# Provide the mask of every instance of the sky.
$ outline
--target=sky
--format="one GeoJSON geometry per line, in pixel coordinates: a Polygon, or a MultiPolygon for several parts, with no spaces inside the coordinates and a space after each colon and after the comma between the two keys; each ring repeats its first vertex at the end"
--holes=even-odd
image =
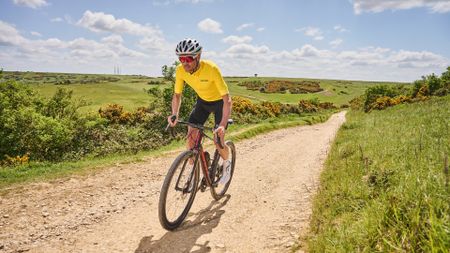
{"type": "Polygon", "coordinates": [[[450,0],[261,0],[104,0],[0,0],[0,67],[7,71],[30,71],[113,74],[115,69],[120,68],[122,74],[138,74],[150,76],[161,76],[161,67],[177,60],[174,51],[177,43],[184,38],[196,38],[203,47],[202,59],[212,60],[218,65],[224,76],[257,76],[410,82],[432,73],[439,75],[450,65],[450,0]]]}

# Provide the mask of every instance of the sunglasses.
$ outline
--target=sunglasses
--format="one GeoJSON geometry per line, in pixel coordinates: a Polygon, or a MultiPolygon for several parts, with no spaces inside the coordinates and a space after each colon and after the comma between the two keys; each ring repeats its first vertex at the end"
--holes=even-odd
{"type": "Polygon", "coordinates": [[[179,61],[182,63],[193,63],[191,62],[195,61],[195,59],[196,55],[192,56],[192,55],[190,56],[181,56],[179,57],[179,61]]]}

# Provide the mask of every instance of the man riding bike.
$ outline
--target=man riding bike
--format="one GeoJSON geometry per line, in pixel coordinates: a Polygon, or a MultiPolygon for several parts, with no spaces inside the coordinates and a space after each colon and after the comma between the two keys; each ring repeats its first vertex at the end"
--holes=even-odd
{"type": "MultiPolygon", "coordinates": [[[[172,128],[177,124],[178,115],[181,103],[181,96],[185,82],[193,88],[197,95],[197,100],[187,122],[203,125],[207,120],[210,114],[214,113],[216,129],[214,133],[216,137],[220,137],[221,142],[223,148],[220,147],[219,143],[215,142],[216,147],[224,161],[222,165],[224,170],[223,175],[220,180],[220,184],[225,184],[230,180],[231,162],[229,158],[229,148],[224,142],[224,138],[226,126],[231,113],[231,98],[226,84],[217,65],[211,61],[207,60],[200,60],[202,47],[197,40],[188,38],[183,40],[178,43],[175,51],[181,64],[176,69],[176,78],[172,103],[172,114],[168,118],[168,122],[172,128]]],[[[193,148],[198,134],[198,130],[188,126],[187,145],[189,149],[193,148]]]]}

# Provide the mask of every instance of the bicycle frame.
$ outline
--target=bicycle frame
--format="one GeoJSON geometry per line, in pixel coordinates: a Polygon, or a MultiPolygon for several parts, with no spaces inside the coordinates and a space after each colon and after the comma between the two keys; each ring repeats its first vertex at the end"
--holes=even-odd
{"type": "MultiPolygon", "coordinates": [[[[194,147],[191,149],[194,153],[196,158],[195,158],[194,162],[195,166],[194,169],[191,173],[190,177],[192,178],[195,169],[197,169],[198,164],[197,162],[200,158],[200,162],[201,170],[203,174],[207,184],[207,186],[213,186],[213,183],[209,172],[204,150],[202,145],[202,141],[204,136],[210,138],[208,139],[212,139],[212,138],[206,135],[203,131],[203,129],[199,129],[199,131],[196,138],[194,143],[194,147]]],[[[215,149],[213,161],[211,164],[212,169],[213,167],[212,173],[214,176],[215,170],[215,168],[217,165],[219,153],[218,153],[217,149],[215,149]]]]}
{"type": "MultiPolygon", "coordinates": [[[[217,182],[215,183],[211,180],[213,180],[210,175],[215,175],[220,155],[216,147],[211,165],[211,171],[208,171],[208,165],[205,157],[205,153],[202,145],[203,137],[206,137],[214,142],[214,139],[205,134],[204,131],[207,130],[213,131],[215,129],[199,125],[194,124],[180,120],[177,122],[181,124],[187,125],[198,130],[198,133],[194,142],[194,146],[190,149],[192,150],[195,156],[194,163],[194,168],[189,175],[188,182],[192,180],[195,170],[197,170],[198,163],[198,159],[200,159],[201,170],[206,181],[206,186],[213,187],[217,186],[217,182]]],[[[218,143],[221,148],[223,147],[219,138],[218,143]]],[[[177,189],[182,189],[178,187],[179,178],[177,184],[177,189]]],[[[229,124],[233,123],[233,121],[229,120],[229,124]]],[[[169,124],[166,128],[166,131],[169,127],[169,124]]]]}

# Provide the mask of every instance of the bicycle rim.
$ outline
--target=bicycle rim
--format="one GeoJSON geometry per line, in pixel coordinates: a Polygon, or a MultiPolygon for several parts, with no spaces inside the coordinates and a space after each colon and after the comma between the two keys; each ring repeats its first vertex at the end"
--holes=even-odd
{"type": "MultiPolygon", "coordinates": [[[[226,141],[226,144],[229,148],[231,159],[232,164],[231,169],[231,173],[230,180],[225,184],[220,184],[219,181],[222,176],[222,168],[220,167],[217,168],[213,179],[213,186],[210,188],[212,197],[217,200],[218,200],[224,196],[228,189],[231,183],[233,176],[235,167],[236,159],[236,152],[234,144],[232,141],[226,141]]],[[[223,162],[221,157],[219,163],[220,164],[223,162]]]]}
{"type": "Polygon", "coordinates": [[[189,158],[196,159],[191,151],[186,151],[178,156],[171,166],[165,179],[161,190],[159,204],[159,217],[161,225],[168,230],[173,230],[180,226],[190,210],[196,194],[199,178],[199,172],[195,165],[190,163],[189,158]]]}

